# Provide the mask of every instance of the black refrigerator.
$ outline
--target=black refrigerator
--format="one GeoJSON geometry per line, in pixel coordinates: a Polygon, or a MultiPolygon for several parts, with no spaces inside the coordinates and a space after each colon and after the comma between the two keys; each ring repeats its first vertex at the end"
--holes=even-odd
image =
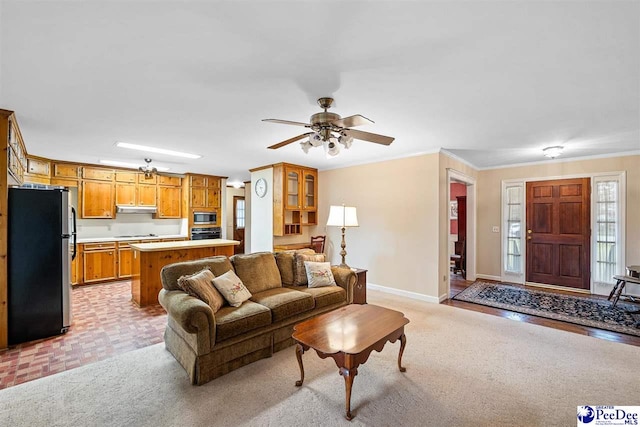
{"type": "Polygon", "coordinates": [[[10,345],[58,335],[67,331],[71,323],[71,261],[75,254],[75,212],[69,203],[69,190],[63,187],[49,187],[35,188],[13,187],[9,189],[8,206],[8,340],[10,345]]]}

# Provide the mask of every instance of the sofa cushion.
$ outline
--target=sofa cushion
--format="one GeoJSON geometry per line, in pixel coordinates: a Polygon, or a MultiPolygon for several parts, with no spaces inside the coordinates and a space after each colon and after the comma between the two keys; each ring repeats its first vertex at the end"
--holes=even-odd
{"type": "Polygon", "coordinates": [[[250,300],[269,308],[272,315],[272,321],[276,322],[301,313],[314,309],[314,299],[310,294],[287,288],[274,288],[257,293],[252,296],[250,300]]]}
{"type": "Polygon", "coordinates": [[[315,252],[311,253],[295,253],[294,281],[294,285],[298,286],[303,285],[307,285],[308,281],[306,271],[304,264],[305,261],[320,262],[325,262],[325,254],[315,254],[315,252]]]}
{"type": "Polygon", "coordinates": [[[212,278],[214,286],[222,295],[227,302],[233,307],[239,307],[242,303],[250,298],[251,294],[247,289],[242,282],[234,272],[230,270],[218,277],[212,278]]]}
{"type": "Polygon", "coordinates": [[[304,263],[307,275],[308,283],[309,288],[332,286],[337,286],[331,270],[331,266],[329,262],[319,262],[305,261],[304,263]]]}
{"type": "Polygon", "coordinates": [[[215,287],[213,283],[214,277],[213,273],[207,267],[196,274],[181,276],[177,281],[178,285],[188,294],[198,298],[210,306],[214,314],[225,304],[225,300],[215,287]]]}
{"type": "Polygon", "coordinates": [[[167,265],[161,269],[161,279],[163,288],[167,290],[182,290],[178,285],[177,280],[182,276],[194,274],[206,268],[210,269],[214,276],[219,276],[230,270],[233,270],[233,266],[230,261],[226,256],[217,256],[213,257],[192,261],[185,261],[167,265]]]}
{"type": "Polygon", "coordinates": [[[328,306],[346,301],[347,298],[345,289],[339,286],[330,286],[328,287],[311,288],[303,287],[297,287],[298,290],[312,295],[315,301],[315,309],[328,306]]]}
{"type": "Polygon", "coordinates": [[[273,253],[269,252],[260,252],[251,254],[241,254],[235,255],[230,258],[236,273],[250,292],[254,294],[265,290],[282,287],[281,277],[273,253]]]}
{"type": "Polygon", "coordinates": [[[282,284],[285,286],[292,286],[295,282],[294,278],[295,256],[296,253],[305,254],[313,254],[316,252],[312,249],[301,249],[295,250],[279,251],[275,253],[276,262],[280,272],[282,284]]]}
{"type": "Polygon", "coordinates": [[[233,337],[271,324],[271,312],[267,307],[250,301],[246,301],[239,307],[235,307],[227,306],[223,307],[215,314],[216,330],[216,342],[221,342],[233,337]]]}

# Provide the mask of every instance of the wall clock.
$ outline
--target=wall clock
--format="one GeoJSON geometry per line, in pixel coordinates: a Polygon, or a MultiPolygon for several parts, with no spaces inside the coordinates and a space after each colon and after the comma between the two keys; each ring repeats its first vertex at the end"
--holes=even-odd
{"type": "Polygon", "coordinates": [[[267,183],[265,179],[261,178],[256,181],[255,188],[255,192],[258,197],[262,198],[266,195],[267,191],[267,183]]]}

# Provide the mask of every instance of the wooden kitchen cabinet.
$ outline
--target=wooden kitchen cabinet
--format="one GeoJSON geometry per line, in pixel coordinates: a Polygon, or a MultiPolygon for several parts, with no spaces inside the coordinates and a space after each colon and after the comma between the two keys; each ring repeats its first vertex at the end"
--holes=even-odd
{"type": "Polygon", "coordinates": [[[117,182],[115,185],[115,201],[116,205],[125,205],[136,206],[136,185],[131,183],[117,182]]]}
{"type": "Polygon", "coordinates": [[[158,175],[157,176],[157,181],[158,185],[169,186],[181,186],[182,184],[182,178],[176,176],[158,175]]]}
{"type": "Polygon", "coordinates": [[[140,206],[156,206],[157,202],[157,189],[156,185],[139,184],[137,188],[137,204],[140,206]]]}
{"type": "Polygon", "coordinates": [[[220,208],[220,177],[201,175],[188,175],[189,184],[190,184],[188,189],[189,193],[189,208],[208,208],[213,209],[220,208]]]}
{"type": "Polygon", "coordinates": [[[284,163],[273,165],[273,181],[274,211],[273,232],[274,236],[280,236],[302,234],[302,227],[317,224],[318,187],[317,170],[303,166],[284,163]]]}
{"type": "Polygon", "coordinates": [[[82,169],[82,178],[85,179],[95,180],[106,181],[112,182],[114,178],[116,172],[112,169],[108,169],[92,167],[84,166],[82,169]]]}
{"type": "Polygon", "coordinates": [[[126,278],[130,278],[132,274],[133,253],[130,245],[134,243],[140,243],[140,241],[128,241],[124,242],[118,242],[118,279],[126,278]]]}
{"type": "Polygon", "coordinates": [[[172,187],[158,186],[157,209],[156,218],[181,218],[182,187],[172,187]]]}
{"type": "Polygon", "coordinates": [[[104,243],[88,243],[83,245],[83,267],[84,283],[90,283],[117,279],[117,265],[116,246],[115,242],[106,242],[104,243]]]}
{"type": "Polygon", "coordinates": [[[111,182],[92,181],[84,180],[81,185],[80,194],[80,208],[81,218],[103,218],[110,219],[114,217],[114,188],[111,182]]]}
{"type": "Polygon", "coordinates": [[[15,115],[12,111],[0,109],[0,127],[2,130],[0,137],[2,140],[2,152],[6,154],[6,158],[2,158],[3,167],[0,169],[4,171],[6,166],[7,177],[8,179],[7,183],[11,185],[21,185],[24,181],[24,177],[27,167],[27,152],[17,122],[15,115]]]}
{"type": "Polygon", "coordinates": [[[26,170],[24,174],[24,182],[43,184],[50,184],[50,176],[51,164],[50,160],[42,158],[30,156],[27,156],[27,166],[26,170]]]}
{"type": "Polygon", "coordinates": [[[51,184],[54,185],[59,185],[71,187],[78,187],[80,170],[82,168],[76,164],[71,164],[54,162],[52,163],[51,184]]]}
{"type": "Polygon", "coordinates": [[[134,184],[138,182],[137,178],[138,174],[137,172],[123,171],[116,171],[115,174],[115,181],[117,182],[130,183],[134,183],[134,184]]]}

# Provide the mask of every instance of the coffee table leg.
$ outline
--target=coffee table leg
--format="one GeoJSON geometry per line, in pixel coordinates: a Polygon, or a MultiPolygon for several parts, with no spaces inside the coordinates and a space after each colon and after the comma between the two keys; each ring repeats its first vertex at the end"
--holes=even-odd
{"type": "Polygon", "coordinates": [[[349,369],[344,368],[340,368],[340,375],[344,376],[345,382],[346,394],[345,398],[346,412],[345,418],[350,421],[353,417],[351,413],[350,408],[351,392],[354,378],[357,374],[357,368],[349,369]]]}
{"type": "Polygon", "coordinates": [[[405,334],[400,335],[400,340],[401,344],[398,359],[398,365],[400,372],[405,372],[406,368],[402,366],[401,361],[402,357],[406,344],[406,338],[405,334]]]}
{"type": "Polygon", "coordinates": [[[304,379],[304,369],[302,359],[302,354],[304,353],[304,349],[302,345],[298,343],[296,346],[296,355],[300,370],[301,378],[300,380],[296,381],[295,385],[300,387],[303,383],[304,379]]]}

